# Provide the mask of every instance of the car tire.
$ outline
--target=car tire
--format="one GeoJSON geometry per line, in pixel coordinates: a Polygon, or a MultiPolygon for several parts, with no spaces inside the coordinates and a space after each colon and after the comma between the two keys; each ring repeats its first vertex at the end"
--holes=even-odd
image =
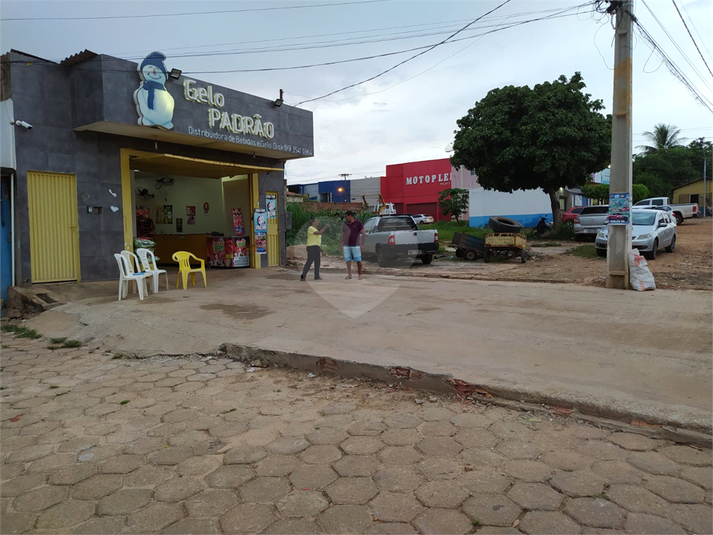
{"type": "Polygon", "coordinates": [[[376,256],[377,262],[380,267],[384,267],[388,266],[389,263],[388,258],[384,253],[381,247],[377,245],[376,252],[376,256]]]}
{"type": "Polygon", "coordinates": [[[563,228],[572,229],[574,224],[572,220],[568,220],[562,223],[563,228]]]}
{"type": "Polygon", "coordinates": [[[488,225],[494,232],[499,233],[518,233],[522,228],[522,224],[512,219],[496,216],[494,216],[489,219],[488,225]]]}
{"type": "Polygon", "coordinates": [[[655,239],[652,250],[643,254],[644,257],[649,260],[655,260],[657,256],[658,248],[658,243],[659,245],[658,239],[655,239]]]}
{"type": "Polygon", "coordinates": [[[431,263],[433,259],[433,255],[428,254],[430,255],[425,255],[421,256],[421,259],[422,263],[426,265],[431,264],[431,263]]]}
{"type": "Polygon", "coordinates": [[[606,257],[607,255],[607,250],[605,249],[601,249],[597,248],[596,250],[597,256],[602,257],[606,257]]]}
{"type": "Polygon", "coordinates": [[[675,251],[676,239],[676,235],[674,235],[670,244],[665,249],[666,252],[668,253],[672,253],[675,251]]]}
{"type": "Polygon", "coordinates": [[[677,225],[682,225],[684,221],[684,219],[682,215],[678,213],[676,213],[675,216],[677,223],[677,225]]]}
{"type": "Polygon", "coordinates": [[[467,260],[471,261],[475,261],[477,259],[477,255],[476,251],[472,250],[466,250],[464,254],[464,258],[467,260]]]}

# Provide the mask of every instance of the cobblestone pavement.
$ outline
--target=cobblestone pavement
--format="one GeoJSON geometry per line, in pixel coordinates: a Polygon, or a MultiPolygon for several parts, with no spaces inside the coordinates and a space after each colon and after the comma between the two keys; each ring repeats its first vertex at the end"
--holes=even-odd
{"type": "Polygon", "coordinates": [[[522,412],[421,393],[391,389],[386,385],[320,376],[311,379],[306,372],[280,369],[252,369],[227,359],[198,357],[128,360],[87,348],[49,350],[47,341],[2,336],[1,533],[13,533],[453,533],[711,533],[711,451],[624,432],[614,432],[546,412],[522,412]]]}

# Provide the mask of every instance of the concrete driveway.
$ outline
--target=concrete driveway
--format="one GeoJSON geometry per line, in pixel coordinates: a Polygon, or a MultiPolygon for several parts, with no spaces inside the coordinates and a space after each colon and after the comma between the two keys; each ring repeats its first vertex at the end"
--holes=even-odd
{"type": "Polygon", "coordinates": [[[381,366],[403,366],[431,374],[448,374],[501,396],[529,401],[565,403],[608,416],[644,419],[706,432],[711,432],[712,304],[710,292],[660,290],[644,293],[570,285],[446,280],[372,275],[363,280],[345,281],[342,273],[325,273],[323,282],[299,282],[297,272],[281,269],[208,271],[208,288],[162,291],[141,302],[134,294],[118,303],[115,283],[92,283],[52,287],[69,298],[69,303],[31,319],[27,325],[46,335],[99,341],[106,350],[127,354],[154,355],[209,354],[225,344],[381,366]]]}

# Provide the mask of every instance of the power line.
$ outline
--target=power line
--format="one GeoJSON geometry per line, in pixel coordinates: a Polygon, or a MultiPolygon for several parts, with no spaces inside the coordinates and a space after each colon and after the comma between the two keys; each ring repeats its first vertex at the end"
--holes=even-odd
{"type": "Polygon", "coordinates": [[[129,19],[139,19],[165,17],[175,17],[209,15],[234,13],[273,11],[305,9],[325,7],[342,6],[357,4],[363,4],[385,2],[389,2],[393,0],[355,0],[348,2],[338,2],[322,4],[314,4],[294,6],[273,7],[261,8],[251,8],[232,10],[224,10],[197,12],[171,13],[136,15],[94,16],[80,17],[35,17],[13,18],[0,18],[3,21],[61,21],[84,20],[106,20],[129,19]]]}
{"type": "Polygon", "coordinates": [[[710,111],[713,112],[713,106],[700,93],[692,84],[678,67],[663,50],[635,16],[631,13],[627,12],[632,19],[634,24],[644,40],[656,51],[672,74],[692,93],[694,97],[710,111]]]}
{"type": "Polygon", "coordinates": [[[683,50],[678,44],[670,33],[666,27],[659,19],[646,2],[645,0],[642,0],[642,2],[647,9],[666,35],[670,40],[686,62],[700,79],[707,87],[709,90],[713,91],[713,89],[708,85],[708,81],[702,76],[698,69],[691,61],[683,50]]]}
{"type": "Polygon", "coordinates": [[[699,47],[690,31],[686,22],[682,16],[677,4],[676,4],[675,0],[671,0],[674,6],[690,37],[694,45],[700,56],[707,68],[709,73],[713,76],[713,72],[711,72],[711,69],[703,56],[699,47]]]}
{"type": "Polygon", "coordinates": [[[432,50],[450,40],[451,38],[460,33],[476,22],[510,2],[510,0],[505,0],[505,1],[493,9],[487,12],[452,34],[448,37],[440,42],[433,45],[424,51],[420,52],[409,58],[376,75],[362,81],[347,86],[331,92],[322,96],[303,101],[297,104],[296,106],[324,98],[345,90],[352,88],[375,79],[422,55],[432,50]]]}

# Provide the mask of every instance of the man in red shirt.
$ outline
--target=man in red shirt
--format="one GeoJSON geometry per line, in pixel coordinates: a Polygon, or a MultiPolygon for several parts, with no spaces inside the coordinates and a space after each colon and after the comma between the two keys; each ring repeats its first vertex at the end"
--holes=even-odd
{"type": "Polygon", "coordinates": [[[343,249],[344,258],[348,271],[347,280],[352,279],[352,270],[351,266],[352,260],[357,261],[358,274],[358,278],[362,280],[362,250],[365,242],[366,234],[362,222],[355,218],[352,211],[345,212],[345,222],[343,226],[340,240],[340,244],[343,249]]]}

